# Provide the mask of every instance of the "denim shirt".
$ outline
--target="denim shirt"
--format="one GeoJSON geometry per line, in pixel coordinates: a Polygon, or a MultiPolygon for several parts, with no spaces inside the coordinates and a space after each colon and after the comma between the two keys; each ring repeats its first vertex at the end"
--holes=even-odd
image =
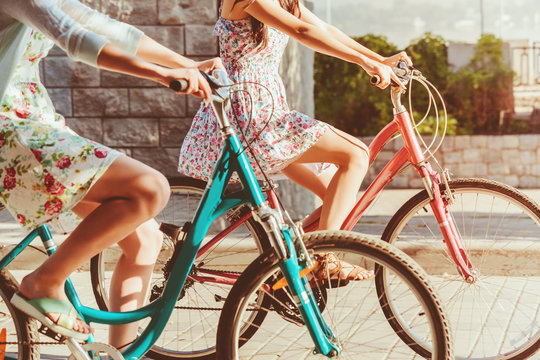
{"type": "Polygon", "coordinates": [[[136,53],[143,33],[135,27],[115,20],[82,4],[77,0],[0,0],[0,100],[2,97],[14,71],[24,51],[32,29],[35,29],[52,40],[72,58],[97,67],[97,58],[103,47],[110,42],[132,55],[136,53]]]}

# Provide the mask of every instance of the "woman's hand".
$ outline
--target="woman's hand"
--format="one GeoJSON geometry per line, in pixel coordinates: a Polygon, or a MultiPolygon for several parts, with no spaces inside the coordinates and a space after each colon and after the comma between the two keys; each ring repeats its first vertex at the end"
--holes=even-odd
{"type": "Polygon", "coordinates": [[[408,55],[405,51],[403,51],[399,53],[389,57],[384,58],[383,63],[384,64],[393,67],[397,66],[399,62],[404,61],[408,66],[412,66],[413,65],[412,61],[408,55]]]}
{"type": "Polygon", "coordinates": [[[179,68],[175,69],[171,69],[166,78],[167,86],[174,80],[183,79],[188,82],[188,89],[177,93],[190,94],[199,97],[203,98],[207,101],[210,101],[210,97],[212,93],[210,86],[206,80],[200,72],[198,68],[179,68]]]}
{"type": "Polygon", "coordinates": [[[399,85],[402,89],[406,89],[405,85],[403,85],[397,75],[393,72],[391,67],[381,62],[370,59],[365,61],[364,70],[372,77],[377,76],[381,79],[376,86],[382,89],[384,89],[394,82],[399,85]]]}
{"type": "Polygon", "coordinates": [[[219,69],[225,71],[225,69],[220,58],[216,57],[217,58],[214,58],[202,61],[196,62],[196,66],[198,69],[207,73],[211,73],[211,71],[215,69],[219,69]]]}

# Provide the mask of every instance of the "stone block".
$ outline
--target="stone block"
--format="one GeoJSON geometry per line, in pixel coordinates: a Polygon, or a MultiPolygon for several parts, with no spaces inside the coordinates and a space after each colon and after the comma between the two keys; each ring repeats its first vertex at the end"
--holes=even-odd
{"type": "Polygon", "coordinates": [[[504,179],[503,181],[504,183],[511,186],[516,187],[520,185],[520,178],[516,175],[509,175],[502,178],[504,179]]]}
{"type": "Polygon", "coordinates": [[[540,183],[538,179],[538,177],[532,176],[523,176],[519,178],[519,183],[517,186],[520,188],[534,188],[538,187],[540,183]]]}
{"type": "Polygon", "coordinates": [[[444,153],[451,152],[454,150],[455,138],[457,137],[453,136],[446,136],[441,147],[441,149],[444,153]]]}
{"type": "Polygon", "coordinates": [[[506,149],[511,148],[519,148],[519,139],[517,136],[513,135],[504,135],[506,136],[502,136],[502,148],[506,149]]]}
{"type": "Polygon", "coordinates": [[[81,62],[76,62],[66,57],[52,57],[44,59],[44,83],[46,87],[95,87],[99,86],[100,81],[99,76],[99,70],[81,62]]]}
{"type": "Polygon", "coordinates": [[[491,150],[493,151],[488,151],[485,155],[485,161],[488,163],[494,163],[502,161],[502,152],[497,150],[491,150]]]}
{"type": "Polygon", "coordinates": [[[531,166],[531,172],[530,174],[539,178],[540,178],[540,164],[536,164],[531,166]]]}
{"type": "Polygon", "coordinates": [[[455,140],[454,149],[456,150],[460,150],[469,149],[471,146],[470,136],[465,135],[463,136],[455,136],[455,140]]]}
{"type": "Polygon", "coordinates": [[[129,114],[128,103],[128,89],[97,88],[76,89],[73,90],[73,110],[74,116],[111,116],[115,117],[122,116],[126,116],[129,114]]]}
{"type": "Polygon", "coordinates": [[[515,159],[515,161],[519,161],[523,164],[525,165],[529,165],[533,164],[537,162],[536,152],[530,151],[520,151],[519,158],[520,159],[515,159]]]}
{"type": "Polygon", "coordinates": [[[102,118],[89,118],[79,117],[77,118],[66,118],[66,125],[69,127],[81,136],[99,143],[103,143],[103,133],[102,118]]]}
{"type": "Polygon", "coordinates": [[[510,163],[514,163],[520,159],[520,151],[516,149],[506,149],[501,152],[503,162],[508,164],[510,163]]]}
{"type": "Polygon", "coordinates": [[[496,175],[508,175],[510,172],[509,167],[507,164],[503,163],[492,163],[494,164],[489,164],[488,167],[489,176],[496,175]]]}
{"type": "Polygon", "coordinates": [[[105,88],[114,87],[125,87],[129,88],[136,87],[138,88],[143,87],[155,87],[160,85],[153,81],[132,76],[124,74],[112,72],[110,71],[102,70],[100,71],[101,79],[101,87],[105,88]]]}
{"type": "Polygon", "coordinates": [[[159,120],[160,124],[160,143],[162,147],[176,147],[180,148],[187,132],[188,132],[192,122],[192,118],[163,118],[159,120]]]}
{"type": "Polygon", "coordinates": [[[166,88],[149,88],[147,89],[129,89],[130,102],[129,105],[130,115],[137,117],[186,117],[186,95],[179,95],[172,91],[166,88]]]}
{"type": "Polygon", "coordinates": [[[212,34],[214,26],[204,25],[186,25],[185,28],[186,39],[185,50],[186,55],[212,56],[216,56],[218,53],[217,37],[212,34]]]}
{"type": "Polygon", "coordinates": [[[65,117],[69,117],[72,116],[72,107],[71,90],[68,88],[51,88],[46,90],[47,91],[57,112],[65,117]]]}
{"type": "Polygon", "coordinates": [[[530,174],[530,166],[525,166],[521,164],[511,163],[509,163],[510,174],[521,176],[530,174]]]}
{"type": "Polygon", "coordinates": [[[158,119],[148,118],[108,118],[103,120],[104,140],[104,145],[116,147],[155,147],[159,146],[159,126],[158,119]]]}
{"type": "Polygon", "coordinates": [[[417,176],[418,177],[410,178],[408,180],[408,188],[424,188],[424,184],[422,180],[417,176]]]}
{"type": "Polygon", "coordinates": [[[474,148],[483,149],[487,149],[490,137],[489,137],[485,135],[477,135],[471,137],[471,146],[474,148]]]}
{"type": "Polygon", "coordinates": [[[184,31],[183,27],[177,26],[141,26],[140,29],[148,36],[170,49],[180,54],[183,54],[185,49],[184,42],[184,31]]]}
{"type": "Polygon", "coordinates": [[[217,8],[217,1],[213,0],[159,0],[159,23],[167,25],[192,24],[200,24],[213,25],[216,21],[218,11],[217,8]]]}
{"type": "Polygon", "coordinates": [[[201,106],[202,102],[203,101],[199,98],[194,96],[188,96],[187,99],[187,105],[188,109],[186,115],[193,118],[201,106]]]}
{"type": "Polygon", "coordinates": [[[445,152],[443,158],[444,163],[447,164],[456,164],[461,162],[462,161],[461,152],[445,152]]]}
{"type": "Polygon", "coordinates": [[[503,136],[498,136],[494,135],[496,136],[491,136],[490,135],[489,140],[487,145],[488,149],[492,149],[496,150],[504,148],[503,147],[503,136]]]}
{"type": "Polygon", "coordinates": [[[481,164],[476,164],[475,172],[475,176],[482,177],[488,177],[488,169],[487,164],[483,163],[479,163],[481,164]]]}
{"type": "Polygon", "coordinates": [[[137,148],[132,148],[132,157],[150,166],[159,171],[166,176],[170,177],[179,175],[177,168],[179,153],[179,148],[137,148]]]}
{"type": "Polygon", "coordinates": [[[524,150],[536,150],[538,147],[538,135],[526,134],[528,135],[520,135],[518,136],[519,142],[519,149],[524,150]]]}
{"type": "Polygon", "coordinates": [[[389,184],[392,188],[408,188],[409,184],[409,180],[408,177],[404,176],[400,176],[396,178],[389,184]]]}
{"type": "Polygon", "coordinates": [[[462,163],[458,165],[456,169],[456,173],[457,177],[472,177],[477,176],[476,173],[477,165],[474,163],[462,163]]]}
{"type": "Polygon", "coordinates": [[[385,163],[390,161],[393,157],[396,154],[392,151],[385,151],[386,150],[379,152],[379,153],[376,158],[376,161],[385,163]]]}
{"type": "Polygon", "coordinates": [[[131,0],[127,1],[121,0],[102,0],[101,11],[107,14],[112,18],[134,25],[141,25],[158,24],[158,17],[157,0],[131,0]]]}
{"type": "Polygon", "coordinates": [[[486,152],[484,149],[480,149],[473,147],[471,148],[463,151],[462,155],[463,161],[468,162],[475,162],[475,163],[484,161],[486,152]]]}

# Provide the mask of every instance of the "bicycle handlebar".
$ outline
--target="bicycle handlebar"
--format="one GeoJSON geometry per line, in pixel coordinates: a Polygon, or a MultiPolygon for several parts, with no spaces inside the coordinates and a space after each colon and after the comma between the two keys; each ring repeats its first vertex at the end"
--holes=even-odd
{"type": "MultiPolygon", "coordinates": [[[[205,72],[200,70],[201,74],[209,84],[212,90],[212,94],[222,100],[227,96],[227,91],[223,91],[224,87],[232,86],[232,82],[229,79],[225,71],[218,69],[214,69],[211,75],[205,72]]],[[[182,91],[186,91],[189,86],[189,82],[185,79],[178,79],[173,81],[169,84],[169,88],[177,92],[182,91]]]]}
{"type": "MultiPolygon", "coordinates": [[[[391,68],[393,72],[397,75],[399,79],[405,83],[407,83],[415,70],[414,68],[408,66],[405,61],[399,61],[396,67],[391,68]]],[[[375,75],[371,77],[370,82],[371,85],[376,86],[380,83],[381,79],[379,75],[375,75]]],[[[391,85],[394,86],[400,86],[392,80],[391,85]]]]}

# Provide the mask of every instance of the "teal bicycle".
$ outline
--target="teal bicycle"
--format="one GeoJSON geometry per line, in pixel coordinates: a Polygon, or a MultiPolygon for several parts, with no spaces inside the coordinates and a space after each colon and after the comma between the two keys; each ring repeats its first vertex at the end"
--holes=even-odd
{"type": "MultiPolygon", "coordinates": [[[[74,359],[97,359],[101,356],[116,359],[140,359],[162,338],[170,316],[185,287],[198,275],[197,266],[193,266],[203,240],[213,221],[222,214],[245,205],[252,213],[255,221],[264,231],[264,252],[241,274],[219,274],[230,279],[232,289],[226,300],[218,330],[216,347],[208,353],[188,349],[180,354],[185,358],[237,359],[252,358],[326,358],[347,359],[372,358],[399,359],[422,357],[441,360],[452,358],[452,343],[449,328],[442,306],[422,269],[404,253],[379,240],[348,232],[315,232],[303,235],[300,228],[290,221],[285,221],[287,214],[268,205],[251,168],[245,151],[225,112],[230,93],[235,87],[220,72],[208,77],[214,91],[212,106],[218,118],[220,131],[224,140],[224,148],[190,225],[181,228],[165,229],[175,240],[174,252],[167,262],[167,282],[151,303],[135,311],[120,313],[94,309],[82,304],[71,280],[66,281],[66,294],[86,323],[115,325],[145,320],[139,336],[122,354],[108,345],[95,342],[92,337],[82,345],[72,339],[64,339],[43,326],[38,330],[36,322],[15,309],[9,301],[17,289],[17,283],[7,266],[39,236],[46,252],[51,255],[57,248],[46,224],[30,233],[0,260],[0,357],[25,360],[39,358],[40,332],[49,336],[55,341],[68,344],[74,359]],[[375,275],[371,280],[353,281],[334,276],[344,262],[373,270],[375,275]],[[227,188],[234,173],[240,185],[234,191],[227,188]],[[393,313],[401,316],[399,328],[387,318],[393,313]],[[328,262],[320,262],[325,256],[333,259],[328,262]]],[[[181,89],[183,84],[174,82],[171,87],[181,89]]],[[[183,340],[173,336],[169,343],[183,340]]]]}

